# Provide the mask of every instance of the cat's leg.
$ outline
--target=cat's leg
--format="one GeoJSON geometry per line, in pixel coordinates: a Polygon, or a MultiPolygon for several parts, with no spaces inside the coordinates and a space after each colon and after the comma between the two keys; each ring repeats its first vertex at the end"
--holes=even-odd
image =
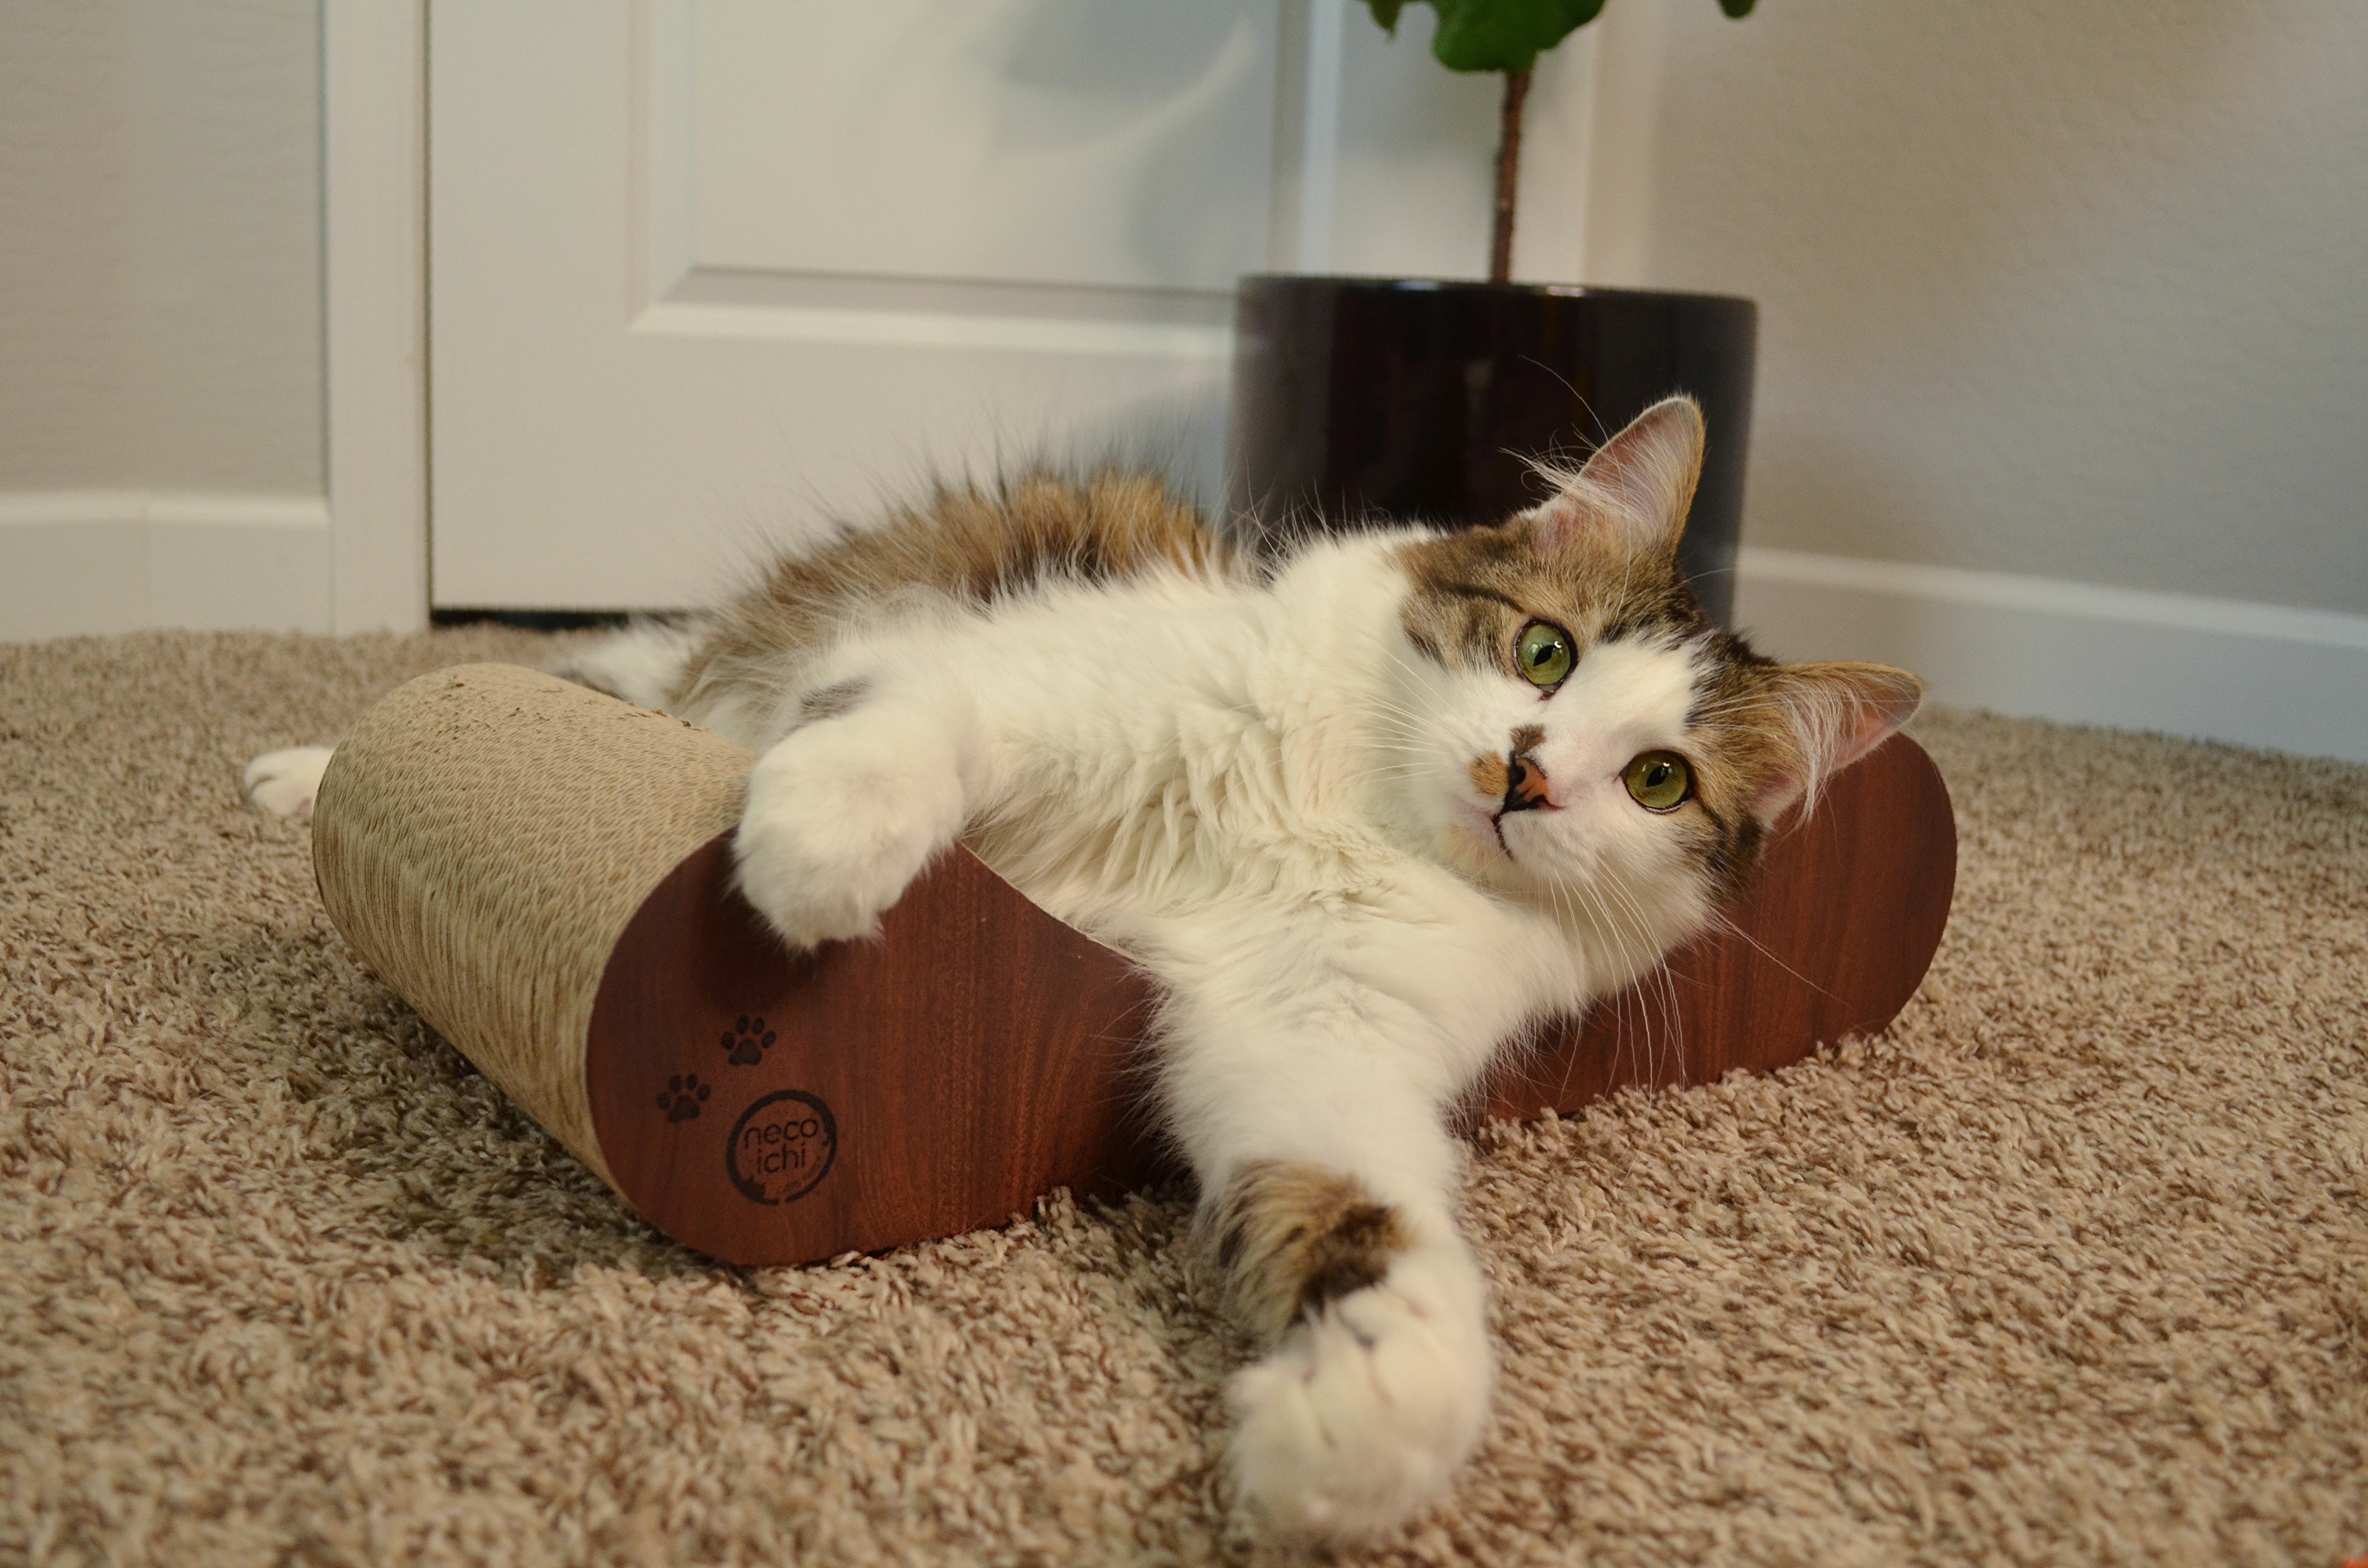
{"type": "Polygon", "coordinates": [[[243,796],[255,810],[272,816],[292,816],[311,811],[333,750],[327,747],[308,746],[285,749],[260,755],[247,764],[242,775],[243,796]]]}
{"type": "Polygon", "coordinates": [[[685,666],[703,631],[698,624],[641,619],[566,656],[550,668],[553,675],[646,708],[665,710],[673,702],[685,666]]]}
{"type": "MultiPolygon", "coordinates": [[[[557,663],[550,673],[648,708],[663,708],[699,634],[698,627],[653,620],[639,622],[557,663]]],[[[273,751],[255,757],[243,770],[242,793],[248,804],[264,814],[285,817],[311,811],[333,748],[305,746],[273,751]]]]}
{"type": "Polygon", "coordinates": [[[1321,1536],[1358,1536],[1392,1527],[1441,1494],[1483,1433],[1494,1381],[1483,1277],[1452,1217],[1462,1152],[1443,1128],[1433,1094],[1383,1053],[1349,1039],[1328,1042],[1299,1037],[1196,1051],[1183,1040],[1168,1072],[1169,1105],[1203,1186],[1203,1227],[1236,1311],[1269,1346],[1262,1358],[1235,1375],[1228,1393],[1237,1421],[1230,1459],[1243,1497],[1283,1528],[1321,1536]]]}
{"type": "Polygon", "coordinates": [[[933,691],[867,691],[830,717],[803,724],[765,752],[752,771],[735,844],[736,884],[788,943],[798,948],[869,936],[915,877],[962,832],[970,804],[962,772],[968,710],[959,693],[948,686],[933,691]]]}

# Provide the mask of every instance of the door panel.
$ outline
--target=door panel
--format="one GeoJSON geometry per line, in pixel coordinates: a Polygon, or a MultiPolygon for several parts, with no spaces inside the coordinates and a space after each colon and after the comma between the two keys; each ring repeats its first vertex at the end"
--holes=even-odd
{"type": "MultiPolygon", "coordinates": [[[[506,0],[499,6],[435,2],[428,10],[432,599],[438,608],[669,608],[704,602],[766,555],[940,473],[985,473],[1026,457],[1149,456],[1211,498],[1220,485],[1232,284],[1238,272],[1306,263],[1346,269],[1469,272],[1484,252],[1494,89],[1429,61],[1429,9],[1409,7],[1393,41],[1346,0],[506,0]]],[[[1568,91],[1544,72],[1533,100],[1526,234],[1567,234],[1582,182],[1555,173],[1568,91]]]]}
{"type": "Polygon", "coordinates": [[[860,6],[572,3],[435,7],[430,30],[433,564],[438,607],[667,608],[700,601],[760,553],[930,472],[1137,442],[1163,443],[1213,489],[1234,274],[1264,264],[1274,139],[1274,0],[1127,9],[1014,0],[918,0],[860,6]]]}
{"type": "Polygon", "coordinates": [[[1008,0],[870,0],[860,7],[707,3],[666,17],[689,31],[690,70],[656,88],[690,128],[689,145],[657,177],[687,179],[694,265],[725,270],[1224,292],[1238,274],[1264,266],[1275,103],[1276,4],[1112,5],[1098,0],[1015,6],[1008,0]]]}

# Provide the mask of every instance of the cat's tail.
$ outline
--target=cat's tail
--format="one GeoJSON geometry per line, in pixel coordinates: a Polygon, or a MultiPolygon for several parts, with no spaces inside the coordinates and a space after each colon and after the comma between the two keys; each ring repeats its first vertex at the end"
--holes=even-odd
{"type": "Polygon", "coordinates": [[[266,753],[254,758],[242,772],[242,795],[249,806],[267,816],[284,817],[309,813],[333,752],[329,746],[302,746],[266,753]]]}
{"type": "MultiPolygon", "coordinates": [[[[704,629],[695,621],[650,619],[633,622],[621,631],[553,664],[549,673],[644,707],[666,710],[674,702],[678,682],[692,650],[704,629]]],[[[247,764],[242,774],[242,796],[249,806],[263,814],[279,817],[299,816],[311,811],[333,749],[325,746],[300,746],[262,754],[247,764]]]]}
{"type": "Polygon", "coordinates": [[[701,621],[689,619],[640,619],[551,666],[552,674],[643,707],[672,711],[680,698],[680,681],[691,654],[707,630],[701,621]]]}

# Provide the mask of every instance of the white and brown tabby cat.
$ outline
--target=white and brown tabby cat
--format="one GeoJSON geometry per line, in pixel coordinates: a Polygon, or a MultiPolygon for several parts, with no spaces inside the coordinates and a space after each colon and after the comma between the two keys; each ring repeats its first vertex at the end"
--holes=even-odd
{"type": "MultiPolygon", "coordinates": [[[[959,838],[1043,908],[1137,958],[1167,988],[1156,1079],[1166,1127],[1199,1177],[1206,1236],[1237,1309],[1268,1346],[1232,1383],[1234,1471],[1242,1494],[1285,1528],[1342,1536],[1386,1528],[1440,1495],[1483,1433],[1494,1375],[1483,1278],[1455,1220],[1461,1157],[1446,1116],[1530,1026],[1623,986],[1706,925],[1746,880],[1774,818],[1904,722],[1921,699],[1915,677],[1877,665],[1774,665],[1705,620],[1675,567],[1704,439],[1696,406],[1676,398],[1645,412],[1535,509],[1465,533],[1408,528],[1317,540],[1265,562],[1229,546],[1193,509],[1146,478],[1017,479],[991,494],[957,487],[774,568],[756,589],[688,628],[628,631],[561,673],[705,724],[759,754],[737,840],[739,884],[792,947],[864,937],[927,864],[959,838]]],[[[325,753],[257,758],[249,792],[274,810],[307,802],[325,753]]]]}

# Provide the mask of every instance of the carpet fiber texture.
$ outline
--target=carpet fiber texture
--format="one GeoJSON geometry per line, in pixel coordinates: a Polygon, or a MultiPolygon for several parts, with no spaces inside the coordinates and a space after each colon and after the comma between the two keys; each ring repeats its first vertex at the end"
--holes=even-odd
{"type": "MultiPolygon", "coordinates": [[[[361,967],[324,920],[312,881],[307,826],[259,820],[237,802],[238,766],[256,751],[332,738],[379,692],[437,664],[550,653],[528,634],[479,631],[356,641],[166,634],[0,648],[0,1563],[1283,1562],[1298,1558],[1234,1518],[1222,1471],[1223,1377],[1240,1352],[1189,1255],[1178,1194],[1084,1210],[1058,1199],[1001,1230],[814,1268],[726,1269],[663,1241],[505,1100],[361,967]]],[[[1504,1376],[1494,1432],[1449,1504],[1349,1562],[2336,1563],[2368,1540],[2368,769],[2165,740],[1942,712],[1918,725],[1953,790],[1964,842],[1954,920],[1922,993],[1890,1032],[1773,1076],[1615,1099],[1577,1119],[1486,1131],[1471,1147],[1467,1209],[1496,1290],[1504,1376]]]]}

